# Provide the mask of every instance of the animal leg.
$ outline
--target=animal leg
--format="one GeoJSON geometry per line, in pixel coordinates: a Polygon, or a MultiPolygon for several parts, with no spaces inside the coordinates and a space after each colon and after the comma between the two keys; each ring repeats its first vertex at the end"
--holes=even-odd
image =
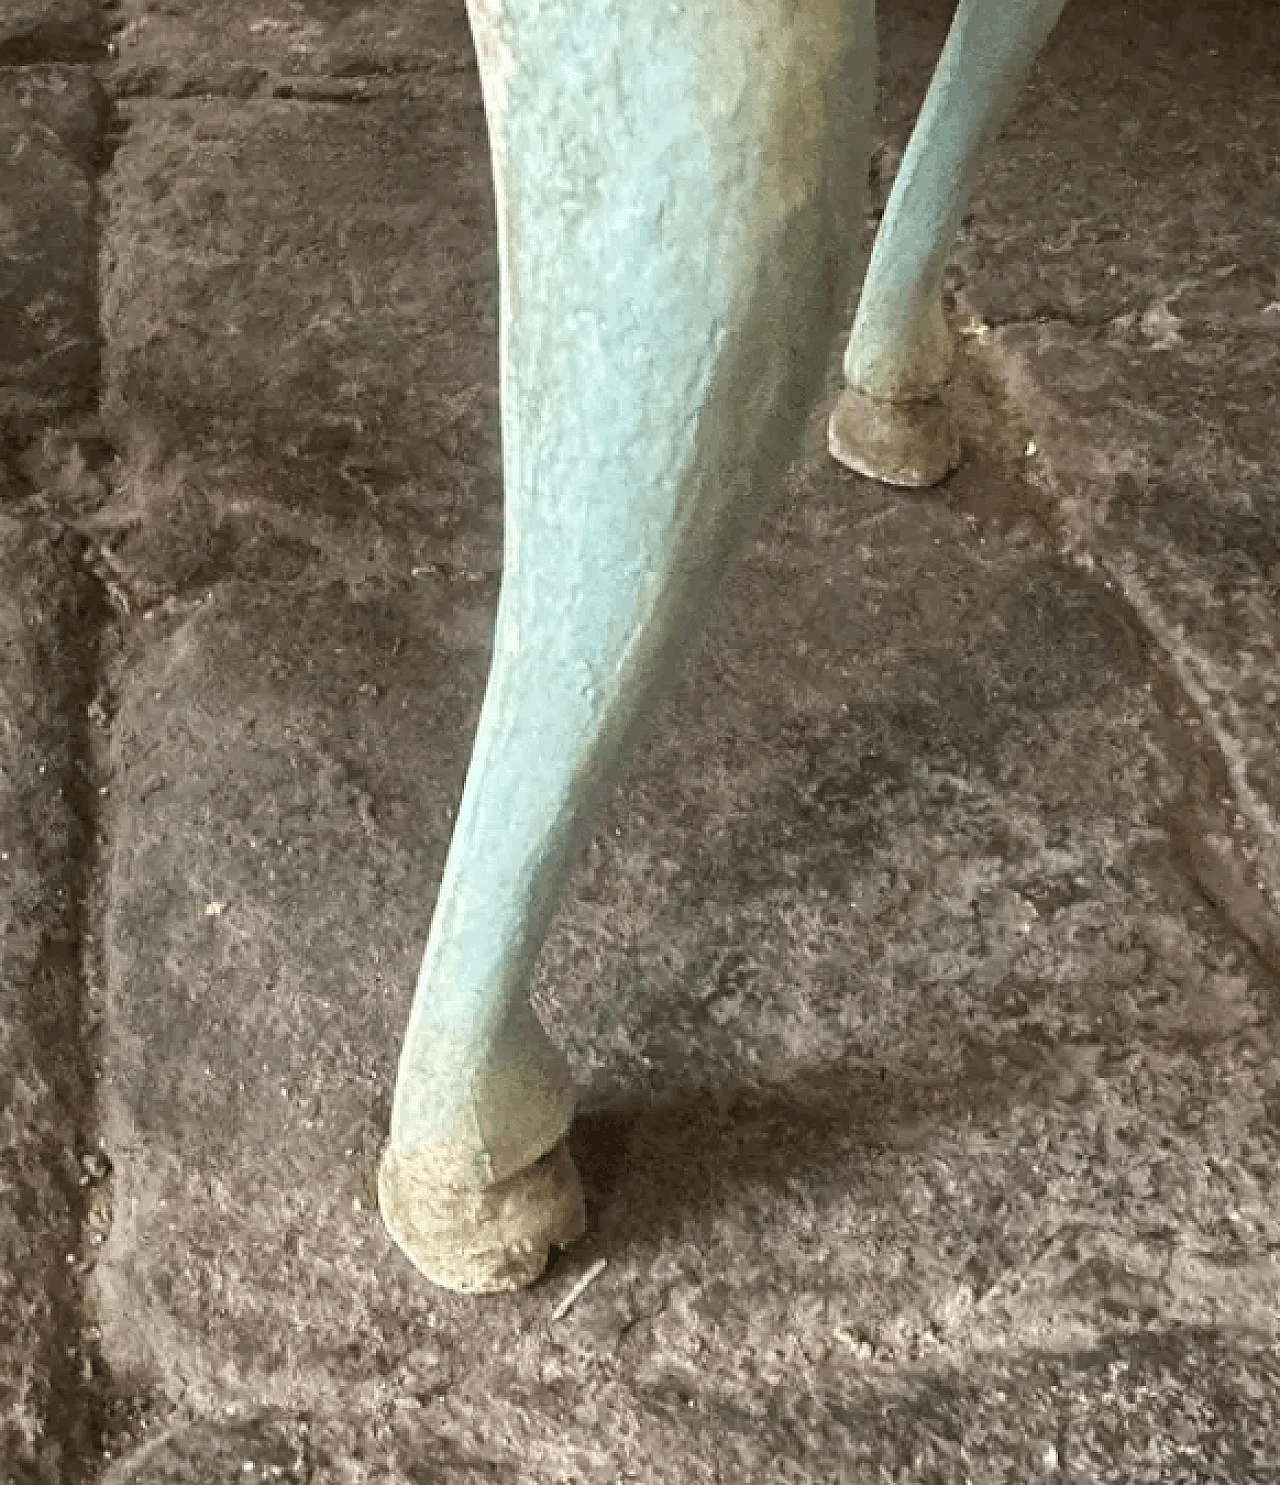
{"type": "Polygon", "coordinates": [[[820,386],[859,216],[875,58],[870,0],[679,0],[659,6],[630,0],[472,0],[471,16],[485,91],[499,220],[505,557],[491,669],[467,778],[400,1059],[389,1142],[380,1173],[381,1208],[391,1234],[424,1275],[455,1290],[490,1293],[535,1280],[553,1247],[578,1237],[584,1224],[578,1180],[563,1144],[575,1100],[566,1062],[539,1024],[527,998],[536,958],[577,852],[644,724],[694,648],[717,583],[751,518],[795,448],[820,386]]]}
{"type": "Polygon", "coordinates": [[[1064,0],[961,0],[898,174],[876,240],[844,361],[845,388],[830,420],[828,433],[830,453],[848,468],[891,484],[916,487],[936,484],[959,463],[959,432],[940,394],[949,376],[954,347],[943,314],[941,292],[947,258],[987,142],[995,135],[1063,8],[1064,0]]]}

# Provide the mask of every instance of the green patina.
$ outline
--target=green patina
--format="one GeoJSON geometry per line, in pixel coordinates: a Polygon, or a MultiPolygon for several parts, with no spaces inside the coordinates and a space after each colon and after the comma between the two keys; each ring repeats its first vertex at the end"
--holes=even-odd
{"type": "MultiPolygon", "coordinates": [[[[820,386],[857,243],[875,63],[871,0],[473,0],[471,14],[485,89],[498,200],[506,549],[490,678],[401,1059],[382,1196],[414,1261],[456,1287],[508,1287],[537,1273],[527,1249],[556,1239],[544,1170],[540,1217],[513,1200],[438,1221],[414,1216],[433,1190],[498,1191],[564,1138],[574,1106],[568,1070],[528,1006],[535,960],[577,850],[655,705],[695,648],[717,583],[751,519],[794,450],[820,386]],[[490,1243],[519,1261],[481,1264],[467,1280],[466,1257],[490,1243]],[[430,1230],[434,1253],[413,1253],[409,1232],[430,1230]]],[[[877,249],[849,364],[875,396],[928,395],[945,360],[940,271],[977,154],[1062,3],[964,0],[920,128],[936,143],[909,152],[877,249]]]]}
{"type": "Polygon", "coordinates": [[[1062,11],[1066,0],[960,0],[948,37],[896,178],[874,248],[844,362],[846,383],[871,397],[893,402],[933,398],[949,377],[952,347],[942,310],[942,285],[947,259],[986,146],[1004,121],[1014,97],[1062,11]]]}
{"type": "Polygon", "coordinates": [[[658,10],[598,3],[512,7],[498,21],[499,76],[486,85],[501,211],[503,298],[502,382],[507,541],[490,681],[405,1048],[392,1138],[402,1149],[434,1149],[464,1177],[493,1181],[529,1163],[563,1135],[572,1105],[561,1063],[526,1008],[531,968],[577,845],[656,699],[686,657],[738,534],[790,453],[820,381],[857,219],[860,121],[870,93],[867,7],[823,0],[750,7],[679,5],[658,10]]]}

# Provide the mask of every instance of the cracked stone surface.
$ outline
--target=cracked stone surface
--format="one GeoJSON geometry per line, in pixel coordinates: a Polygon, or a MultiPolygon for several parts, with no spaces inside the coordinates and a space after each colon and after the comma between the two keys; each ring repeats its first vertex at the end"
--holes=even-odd
{"type": "Polygon", "coordinates": [[[1179,830],[1199,883],[1276,968],[1280,968],[1280,629],[1280,512],[1275,471],[1280,464],[1280,268],[1276,256],[1276,192],[1280,155],[1280,27],[1263,7],[1225,2],[1176,14],[1167,8],[1113,8],[1055,46],[987,178],[957,262],[964,306],[998,328],[977,346],[1040,450],[1029,470],[1052,504],[1065,539],[1083,561],[1095,563],[1129,604],[1152,640],[1154,661],[1184,698],[1201,766],[1188,781],[1179,830]],[[1086,147],[1078,122],[1087,116],[1090,135],[1117,141],[1110,151],[1086,147]],[[1046,178],[1058,181],[1052,212],[1040,211],[1046,178]]]}
{"type": "MultiPolygon", "coordinates": [[[[41,265],[68,302],[101,314],[75,395],[0,364],[0,396],[29,398],[0,478],[0,1476],[16,1485],[890,1480],[1254,1485],[1280,1476],[1280,1074],[1274,877],[1278,21],[1270,4],[1074,1],[992,160],[956,253],[965,465],[938,493],[888,491],[856,479],[823,454],[824,409],[719,605],[706,651],[602,820],[552,932],[540,970],[538,1009],[566,1049],[585,1097],[571,1147],[585,1179],[590,1229],[533,1290],[469,1301],[426,1286],[385,1236],[373,1206],[399,1040],[482,691],[501,559],[492,206],[479,94],[461,5],[113,8],[115,105],[101,204],[100,301],[76,299],[100,151],[87,72],[0,71],[0,126],[53,164],[17,261],[41,265]]],[[[936,1],[884,6],[882,196],[948,19],[936,1]]]]}

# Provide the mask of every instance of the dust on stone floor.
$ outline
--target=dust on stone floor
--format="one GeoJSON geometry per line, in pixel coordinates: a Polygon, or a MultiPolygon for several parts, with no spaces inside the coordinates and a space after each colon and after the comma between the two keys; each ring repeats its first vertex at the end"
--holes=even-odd
{"type": "MultiPolygon", "coordinates": [[[[969,468],[941,498],[901,500],[809,459],[796,472],[726,593],[705,657],[608,813],[562,912],[543,964],[539,1004],[587,1090],[574,1145],[587,1175],[594,1230],[533,1293],[481,1308],[424,1290],[380,1232],[369,1177],[384,1130],[393,1059],[482,683],[499,529],[489,191],[478,96],[459,10],[431,29],[429,54],[394,5],[259,25],[210,5],[186,22],[142,2],[120,11],[103,237],[101,380],[72,356],[10,464],[6,508],[81,526],[117,611],[100,704],[107,1028],[97,1126],[106,1134],[115,1220],[100,1256],[85,1245],[104,1379],[86,1403],[118,1423],[112,1479],[217,1479],[231,1461],[306,1479],[1266,1479],[1276,1468],[1275,982],[1186,862],[1178,808],[1219,806],[1232,783],[1214,746],[1266,734],[1259,621],[1275,483],[1253,478],[1267,465],[1266,305],[1217,276],[1247,234],[1265,231],[1265,135],[1243,132],[1234,173],[1202,171],[1194,201],[1157,157],[1142,161],[1149,248],[1120,228],[1135,196],[1116,149],[1163,140],[1222,162],[1241,76],[1267,87],[1265,34],[1245,5],[1207,7],[1213,63],[1178,44],[1165,8],[1071,8],[1012,126],[958,254],[957,311],[993,325],[970,341],[969,468]],[[1126,554],[1140,553],[1203,682],[1199,703],[1111,573],[1126,554]],[[559,1323],[549,1313],[591,1263],[609,1264],[559,1323]],[[1090,198],[1046,203],[1037,180],[1062,177],[1090,198]],[[1183,409],[1220,395],[1196,437],[1183,409]],[[1130,415],[1135,386],[1167,422],[1130,415]],[[1122,77],[1087,58],[1134,54],[1122,77]],[[1209,599],[1237,593],[1224,630],[1209,599]]],[[[901,7],[885,35],[887,129],[922,83],[944,11],[901,7]]],[[[1215,847],[1230,865],[1269,846],[1265,812],[1215,847]]]]}

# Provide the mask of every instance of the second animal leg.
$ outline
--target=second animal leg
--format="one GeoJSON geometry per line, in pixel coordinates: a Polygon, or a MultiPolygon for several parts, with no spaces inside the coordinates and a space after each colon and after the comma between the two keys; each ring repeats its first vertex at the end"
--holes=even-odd
{"type": "Polygon", "coordinates": [[[954,350],[942,307],[942,286],[947,260],[987,144],[998,130],[1065,5],[1065,0],[961,0],[899,170],[877,236],[844,361],[845,388],[829,421],[828,438],[831,454],[850,469],[887,483],[917,488],[936,484],[959,464],[959,431],[941,394],[950,376],[954,350]]]}

